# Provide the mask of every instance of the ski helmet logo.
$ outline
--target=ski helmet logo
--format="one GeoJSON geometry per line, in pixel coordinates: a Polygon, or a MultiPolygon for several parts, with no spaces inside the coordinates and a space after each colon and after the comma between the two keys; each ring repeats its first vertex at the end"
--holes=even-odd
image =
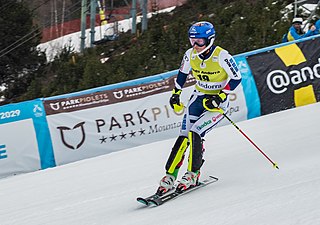
{"type": "MultiPolygon", "coordinates": [[[[56,128],[60,130],[60,136],[63,144],[67,147],[73,150],[79,149],[83,144],[85,140],[86,137],[84,127],[85,122],[81,122],[77,124],[72,128],[72,129],[68,127],[64,126],[60,126],[56,128]],[[79,143],[76,144],[76,146],[74,146],[66,141],[66,134],[64,134],[68,131],[72,131],[72,134],[76,132],[76,129],[80,129],[80,135],[81,137],[79,143]]],[[[70,136],[69,134],[68,136],[70,136]]]]}

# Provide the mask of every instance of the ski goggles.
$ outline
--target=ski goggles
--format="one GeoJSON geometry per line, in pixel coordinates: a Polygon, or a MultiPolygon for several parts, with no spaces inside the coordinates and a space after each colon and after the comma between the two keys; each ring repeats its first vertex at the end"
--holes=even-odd
{"type": "Polygon", "coordinates": [[[202,38],[189,38],[191,45],[193,46],[198,45],[196,46],[202,47],[206,45],[206,39],[202,38]]]}

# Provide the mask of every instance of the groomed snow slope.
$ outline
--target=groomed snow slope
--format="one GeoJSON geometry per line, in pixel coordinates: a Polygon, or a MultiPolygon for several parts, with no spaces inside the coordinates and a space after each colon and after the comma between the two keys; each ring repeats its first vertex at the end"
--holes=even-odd
{"type": "MultiPolygon", "coordinates": [[[[202,176],[214,175],[220,178],[218,182],[158,207],[148,208],[142,206],[135,200],[138,195],[150,195],[156,190],[159,180],[164,174],[163,168],[174,139],[147,145],[42,171],[21,175],[0,180],[0,225],[147,225],[205,225],[209,224],[222,225],[301,225],[320,225],[320,104],[318,103],[285,111],[238,123],[238,125],[268,156],[279,164],[280,170],[276,170],[233,126],[229,125],[213,130],[206,138],[205,164],[202,169],[202,176]]],[[[181,176],[186,168],[186,163],[182,169],[181,176]]]]}

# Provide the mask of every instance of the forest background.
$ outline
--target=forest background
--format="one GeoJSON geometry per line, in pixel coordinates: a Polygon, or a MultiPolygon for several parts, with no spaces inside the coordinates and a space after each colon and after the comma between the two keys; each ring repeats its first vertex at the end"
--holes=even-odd
{"type": "MultiPolygon", "coordinates": [[[[44,27],[49,15],[50,8],[43,6],[51,0],[16,1],[0,0],[0,87],[1,105],[21,101],[73,92],[153,75],[173,70],[178,69],[183,55],[190,46],[187,34],[188,29],[194,22],[206,20],[214,24],[216,32],[216,44],[226,49],[233,55],[281,43],[282,36],[289,30],[293,16],[292,7],[286,7],[294,1],[274,0],[202,0],[194,1],[190,0],[181,6],[177,7],[170,13],[156,14],[148,20],[148,30],[141,33],[138,28],[136,35],[130,32],[121,33],[118,39],[92,48],[88,48],[82,53],[75,52],[73,45],[65,46],[61,52],[53,61],[47,62],[45,53],[40,51],[37,47],[40,43],[41,37],[41,31],[44,27]],[[22,37],[29,34],[33,34],[29,39],[9,52],[4,50],[22,37]],[[100,58],[110,58],[103,64],[100,58]]],[[[81,0],[66,0],[66,4],[70,5],[66,19],[80,18],[81,6],[81,0]]],[[[114,7],[122,6],[123,1],[114,1],[114,7]]]]}

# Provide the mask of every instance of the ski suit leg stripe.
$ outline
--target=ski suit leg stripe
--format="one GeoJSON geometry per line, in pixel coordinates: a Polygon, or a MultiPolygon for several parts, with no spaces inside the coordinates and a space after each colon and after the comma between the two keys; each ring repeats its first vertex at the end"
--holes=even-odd
{"type": "Polygon", "coordinates": [[[176,144],[172,150],[172,154],[169,158],[167,165],[170,165],[170,167],[166,169],[168,173],[173,174],[175,169],[176,169],[177,165],[180,163],[183,158],[185,152],[188,146],[188,138],[184,137],[184,138],[181,143],[180,146],[176,146],[176,144]],[[178,149],[178,150],[175,149],[179,148],[178,149]],[[173,160],[172,161],[172,162],[169,161],[173,160]]]}
{"type": "Polygon", "coordinates": [[[189,151],[188,166],[188,171],[192,171],[192,167],[193,157],[192,158],[193,154],[193,150],[192,146],[194,145],[192,138],[192,134],[193,133],[189,132],[189,138],[190,142],[189,140],[190,146],[189,151]]]}

